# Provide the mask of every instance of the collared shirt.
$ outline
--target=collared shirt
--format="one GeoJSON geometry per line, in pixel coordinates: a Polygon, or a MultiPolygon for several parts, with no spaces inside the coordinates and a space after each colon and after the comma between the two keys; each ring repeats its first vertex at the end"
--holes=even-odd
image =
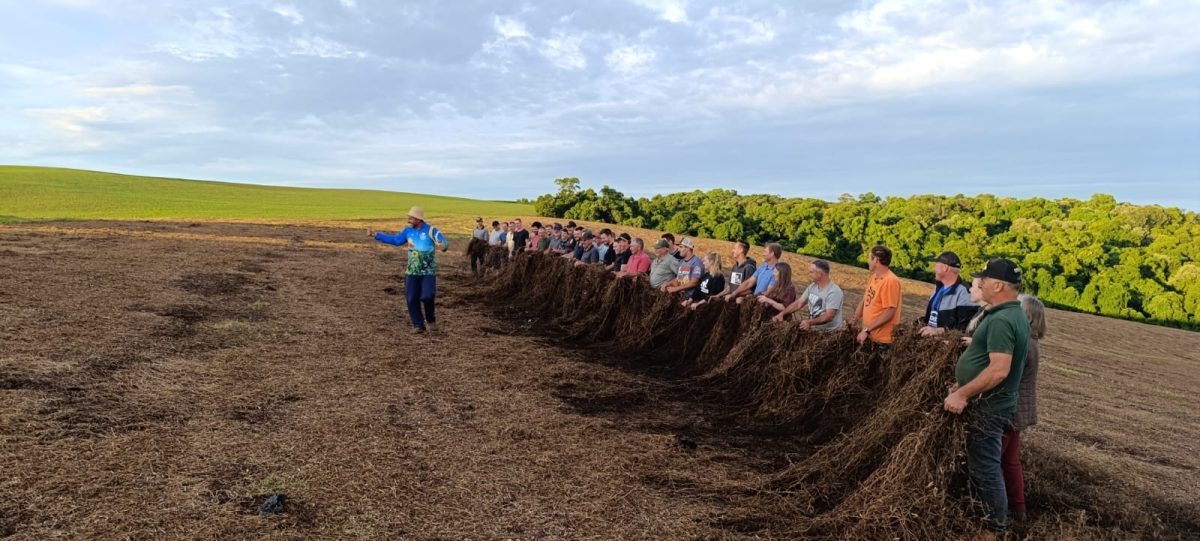
{"type": "Polygon", "coordinates": [[[377,241],[400,246],[409,246],[409,256],[406,268],[405,275],[431,275],[436,274],[436,263],[434,255],[436,247],[435,242],[442,243],[444,249],[449,247],[445,238],[439,230],[424,222],[417,229],[410,226],[395,234],[377,232],[375,236],[377,241]]]}
{"type": "Polygon", "coordinates": [[[764,264],[756,268],[753,276],[755,281],[754,295],[759,295],[765,293],[770,286],[774,283],[774,276],[775,264],[764,264]]]}
{"type": "Polygon", "coordinates": [[[475,227],[472,232],[472,237],[475,239],[484,240],[484,241],[488,240],[488,232],[486,228],[480,227],[475,227]]]}
{"type": "Polygon", "coordinates": [[[647,253],[643,251],[636,254],[631,255],[624,271],[630,275],[646,274],[650,271],[651,265],[651,259],[647,253]]]}
{"type": "Polygon", "coordinates": [[[678,259],[668,253],[663,257],[654,259],[651,264],[649,274],[649,282],[652,287],[656,289],[669,282],[675,278],[679,263],[678,259]]]}

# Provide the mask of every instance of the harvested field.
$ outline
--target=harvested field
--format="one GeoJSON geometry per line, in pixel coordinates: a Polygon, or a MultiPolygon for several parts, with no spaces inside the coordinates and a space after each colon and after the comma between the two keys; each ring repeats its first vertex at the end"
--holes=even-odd
{"type": "MultiPolygon", "coordinates": [[[[905,355],[886,363],[856,350],[847,336],[819,336],[787,326],[759,325],[754,307],[712,307],[686,314],[652,292],[533,257],[473,281],[461,250],[440,257],[439,334],[420,338],[409,331],[402,304],[402,252],[369,243],[360,229],[239,224],[75,223],[0,226],[0,470],[0,538],[531,539],[968,538],[956,467],[958,422],[938,411],[954,352],[947,344],[905,338],[905,355]],[[254,512],[275,491],[289,494],[288,511],[268,517],[254,512]]],[[[1033,538],[1200,538],[1200,424],[1195,386],[1200,380],[1200,334],[1054,311],[1043,352],[1041,424],[1027,433],[1026,454],[1033,538]]]]}

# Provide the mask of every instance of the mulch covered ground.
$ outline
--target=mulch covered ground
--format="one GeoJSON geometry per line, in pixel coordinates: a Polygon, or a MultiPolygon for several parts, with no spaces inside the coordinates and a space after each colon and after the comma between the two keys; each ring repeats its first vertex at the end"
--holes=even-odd
{"type": "MultiPolygon", "coordinates": [[[[746,380],[680,369],[668,344],[654,343],[655,362],[642,363],[612,340],[622,335],[588,336],[572,325],[590,314],[547,313],[505,298],[494,278],[479,284],[464,271],[466,260],[458,252],[440,258],[439,335],[413,336],[404,316],[401,251],[372,244],[359,229],[232,224],[96,223],[0,227],[0,536],[16,539],[99,538],[628,539],[783,538],[844,533],[856,524],[832,512],[845,502],[876,510],[865,524],[936,525],[937,519],[889,516],[846,485],[817,498],[821,472],[802,465],[841,440],[836,433],[806,434],[794,411],[812,419],[811,402],[789,402],[790,390],[774,389],[767,399],[740,400],[731,389],[755,388],[775,379],[746,380]],[[255,514],[267,495],[286,492],[288,510],[268,517],[255,514]]],[[[1197,457],[1183,442],[1196,432],[1195,397],[1175,390],[1198,378],[1185,364],[1140,364],[1164,376],[1127,381],[1163,381],[1158,393],[1125,393],[1097,405],[1093,388],[1066,387],[1046,368],[1048,404],[1084,417],[1087,407],[1126,409],[1146,436],[1121,419],[1071,423],[1049,412],[1045,442],[1069,441],[1031,457],[1031,491],[1048,506],[1034,530],[1093,536],[1195,537],[1199,522],[1185,498],[1196,489],[1197,457]],[[1146,470],[1127,469],[1120,460],[1078,452],[1070,427],[1099,439],[1092,446],[1145,454],[1146,470]],[[1107,511],[1091,505],[1105,490],[1124,507],[1107,511]],[[1160,412],[1146,420],[1130,401],[1160,412]]],[[[1194,334],[1172,331],[1142,344],[1150,351],[1185,351],[1194,334]]],[[[950,520],[962,511],[953,507],[921,510],[950,520]]],[[[835,415],[851,429],[864,421],[843,409],[835,415]]],[[[840,477],[869,483],[870,472],[853,471],[840,477]]],[[[1048,351],[1065,358],[1072,350],[1049,344],[1048,351]]],[[[710,324],[732,326],[717,313],[710,324]]]]}

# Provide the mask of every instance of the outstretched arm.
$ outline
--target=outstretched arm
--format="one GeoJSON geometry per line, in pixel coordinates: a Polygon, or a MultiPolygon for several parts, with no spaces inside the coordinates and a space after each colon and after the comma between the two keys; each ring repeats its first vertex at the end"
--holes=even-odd
{"type": "Polygon", "coordinates": [[[383,243],[401,246],[408,244],[408,230],[407,228],[395,234],[390,234],[383,232],[377,232],[372,229],[369,230],[375,240],[383,243]]]}

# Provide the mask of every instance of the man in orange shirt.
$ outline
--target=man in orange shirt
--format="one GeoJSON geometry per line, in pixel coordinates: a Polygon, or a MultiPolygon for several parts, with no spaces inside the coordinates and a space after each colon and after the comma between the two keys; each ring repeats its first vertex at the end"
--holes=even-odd
{"type": "Polygon", "coordinates": [[[850,326],[858,326],[861,318],[861,329],[856,338],[861,345],[868,340],[878,349],[887,349],[893,341],[893,330],[900,319],[901,301],[901,284],[898,278],[889,268],[892,256],[891,250],[881,244],[870,249],[868,264],[871,275],[864,291],[864,295],[850,322],[850,326]]]}

